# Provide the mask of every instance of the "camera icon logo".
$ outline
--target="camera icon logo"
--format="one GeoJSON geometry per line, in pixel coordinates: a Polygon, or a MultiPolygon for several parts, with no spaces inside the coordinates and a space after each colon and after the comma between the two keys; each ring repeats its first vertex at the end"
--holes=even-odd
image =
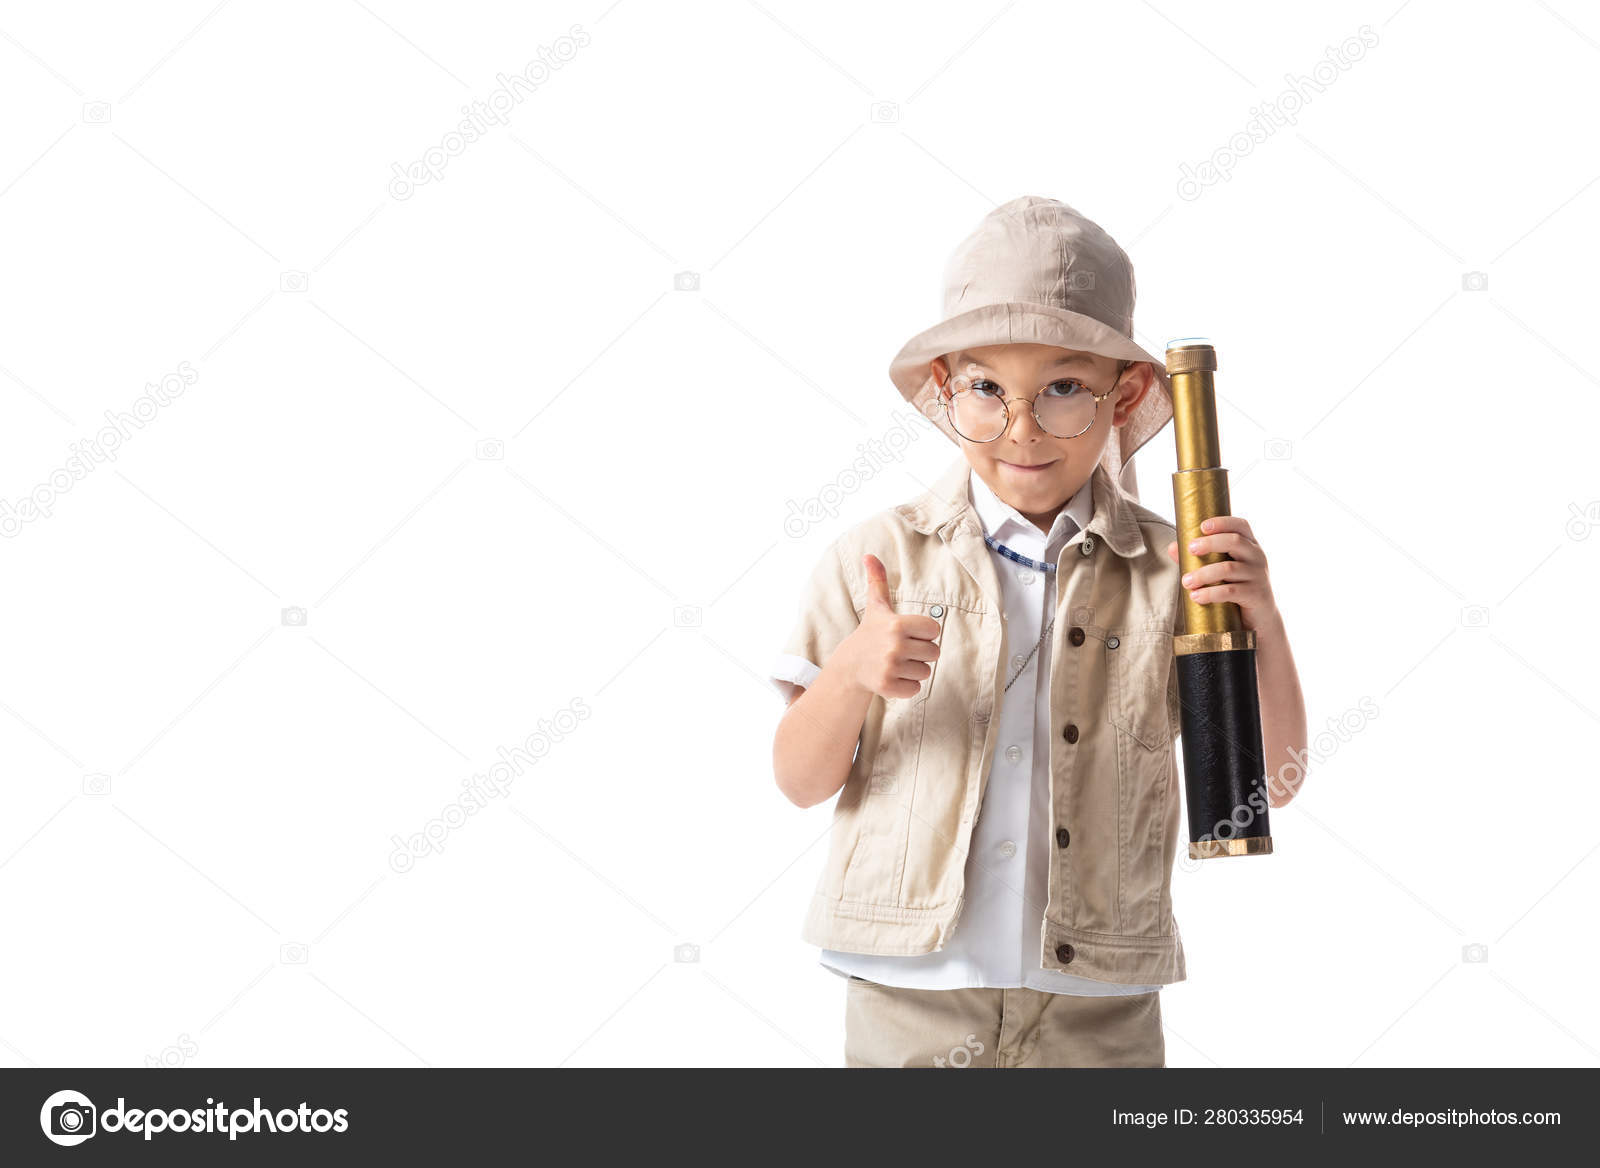
{"type": "Polygon", "coordinates": [[[308,291],[309,283],[308,274],[302,271],[291,270],[280,273],[280,291],[288,293],[303,293],[308,291]]]}
{"type": "Polygon", "coordinates": [[[1084,270],[1082,271],[1072,271],[1067,274],[1067,289],[1074,291],[1089,291],[1095,288],[1095,272],[1084,270]]]}
{"type": "Polygon", "coordinates": [[[91,101],[84,104],[82,108],[82,120],[85,124],[98,125],[109,124],[112,119],[111,107],[110,103],[103,101],[91,101]]]}
{"type": "Polygon", "coordinates": [[[898,122],[900,115],[899,107],[895,102],[881,101],[870,104],[870,120],[877,124],[888,124],[898,122]]]}
{"type": "Polygon", "coordinates": [[[684,605],[675,607],[673,613],[674,625],[679,628],[694,627],[700,627],[702,620],[702,609],[698,606],[684,605]]]}
{"type": "Polygon", "coordinates": [[[1486,963],[1488,959],[1488,950],[1486,945],[1481,943],[1473,943],[1462,946],[1462,962],[1467,963],[1486,963]]]}
{"type": "Polygon", "coordinates": [[[280,946],[280,964],[307,964],[309,956],[309,947],[302,943],[285,943],[280,946]]]}
{"type": "Polygon", "coordinates": [[[63,1090],[54,1093],[48,1097],[41,1108],[40,1117],[41,1127],[46,1137],[56,1144],[63,1146],[75,1146],[95,1135],[98,1129],[96,1107],[86,1096],[77,1091],[63,1090]]]}
{"type": "Polygon", "coordinates": [[[1486,272],[1478,271],[1473,271],[1462,274],[1462,290],[1467,291],[1486,291],[1488,284],[1488,276],[1486,272]]]}
{"type": "Polygon", "coordinates": [[[680,943],[673,948],[674,961],[678,963],[697,963],[700,959],[700,945],[691,943],[680,943]]]}
{"type": "Polygon", "coordinates": [[[685,292],[699,291],[700,287],[700,277],[697,272],[689,271],[680,271],[674,275],[674,290],[685,292]]]}
{"type": "Polygon", "coordinates": [[[1489,622],[1489,609],[1481,605],[1469,605],[1463,607],[1461,611],[1461,624],[1466,627],[1485,627],[1489,622]]]}
{"type": "Polygon", "coordinates": [[[83,776],[82,785],[82,793],[87,796],[99,797],[109,795],[111,791],[111,777],[103,773],[91,773],[83,776]]]}
{"type": "Polygon", "coordinates": [[[475,444],[475,457],[479,460],[504,460],[504,443],[497,439],[485,439],[475,444]]]}
{"type": "Polygon", "coordinates": [[[1590,502],[1586,508],[1580,508],[1575,504],[1569,504],[1569,511],[1572,517],[1567,521],[1565,529],[1568,536],[1575,540],[1586,540],[1593,528],[1600,525],[1600,502],[1590,502]]]}
{"type": "Polygon", "coordinates": [[[298,606],[294,606],[281,609],[281,625],[302,627],[307,624],[308,620],[307,610],[298,606]]]}
{"type": "Polygon", "coordinates": [[[1263,445],[1263,458],[1269,460],[1289,460],[1292,456],[1292,443],[1289,439],[1272,438],[1265,441],[1263,445]]]}

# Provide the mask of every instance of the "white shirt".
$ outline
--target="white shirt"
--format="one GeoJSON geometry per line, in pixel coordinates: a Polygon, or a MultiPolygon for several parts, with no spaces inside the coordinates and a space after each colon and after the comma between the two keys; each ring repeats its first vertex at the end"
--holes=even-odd
{"type": "MultiPolygon", "coordinates": [[[[819,950],[822,964],[843,976],[854,975],[887,985],[926,989],[1023,987],[1090,997],[1156,991],[1162,986],[1108,983],[1039,966],[1039,954],[1056,826],[1050,800],[1050,638],[1045,639],[1001,699],[996,748],[965,866],[964,903],[954,931],[944,949],[922,955],[890,956],[819,950]]],[[[1059,512],[1048,535],[995,495],[977,474],[969,472],[969,497],[986,533],[1014,551],[1035,561],[1058,563],[1062,553],[1093,515],[1091,483],[1087,481],[1059,512]]],[[[1002,590],[1010,658],[1004,670],[1008,682],[1044,629],[1046,608],[1056,594],[1051,575],[1033,570],[989,549],[1002,590]]],[[[812,663],[789,661],[793,679],[812,681],[821,669],[812,663]]]]}

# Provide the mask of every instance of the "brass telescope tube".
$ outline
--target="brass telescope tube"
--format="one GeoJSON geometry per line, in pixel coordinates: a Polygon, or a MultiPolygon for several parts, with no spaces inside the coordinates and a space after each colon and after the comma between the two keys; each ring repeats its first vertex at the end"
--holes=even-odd
{"type": "MultiPolygon", "coordinates": [[[[1198,603],[1183,589],[1184,631],[1173,638],[1181,705],[1181,736],[1192,859],[1272,853],[1269,827],[1253,631],[1245,628],[1238,605],[1228,602],[1198,603]]],[[[1201,535],[1205,518],[1231,514],[1226,470],[1221,465],[1214,384],[1218,364],[1214,347],[1202,337],[1170,341],[1164,357],[1173,392],[1177,455],[1173,489],[1181,574],[1232,558],[1221,552],[1200,556],[1188,550],[1189,541],[1201,535]]]]}

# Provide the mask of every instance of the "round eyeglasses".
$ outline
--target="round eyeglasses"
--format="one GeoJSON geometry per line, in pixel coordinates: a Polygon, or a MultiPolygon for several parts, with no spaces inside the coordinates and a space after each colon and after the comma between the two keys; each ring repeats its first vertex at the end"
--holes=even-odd
{"type": "MultiPolygon", "coordinates": [[[[1004,395],[999,385],[983,376],[962,376],[950,378],[956,388],[945,400],[947,415],[955,431],[970,442],[993,442],[1008,431],[1011,420],[1008,402],[1029,400],[1004,395]]],[[[1075,376],[1053,381],[1030,400],[1034,421],[1047,434],[1064,439],[1077,437],[1091,428],[1097,418],[1100,401],[1115,392],[1116,379],[1111,389],[1096,394],[1075,376]]],[[[1124,361],[1117,372],[1117,381],[1129,363],[1124,361]]]]}

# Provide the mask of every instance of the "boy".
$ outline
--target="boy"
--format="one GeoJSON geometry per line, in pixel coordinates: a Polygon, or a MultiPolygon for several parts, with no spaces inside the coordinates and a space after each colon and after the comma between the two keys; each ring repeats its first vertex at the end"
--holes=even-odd
{"type": "MultiPolygon", "coordinates": [[[[1175,526],[1139,503],[1129,458],[1173,416],[1165,365],[1132,341],[1133,272],[1125,252],[1099,227],[1057,200],[1025,197],[996,208],[958,248],[946,269],[945,320],[909,341],[890,366],[891,380],[963,453],[929,492],[851,528],[825,553],[810,581],[800,620],[771,674],[789,704],[774,740],[777,785],[803,808],[838,794],[829,855],[802,932],[846,983],[847,1066],[1165,1066],[1159,988],[1187,976],[1169,893],[1181,801],[1176,765],[1178,697],[1172,639],[1181,619],[1180,586],[1201,601],[1232,600],[1254,632],[1268,770],[1306,742],[1304,705],[1262,552],[1242,518],[1212,519],[1195,550],[1232,556],[1178,581],[1175,526]]],[[[1270,781],[1270,803],[1281,807],[1294,793],[1270,781]]]]}

